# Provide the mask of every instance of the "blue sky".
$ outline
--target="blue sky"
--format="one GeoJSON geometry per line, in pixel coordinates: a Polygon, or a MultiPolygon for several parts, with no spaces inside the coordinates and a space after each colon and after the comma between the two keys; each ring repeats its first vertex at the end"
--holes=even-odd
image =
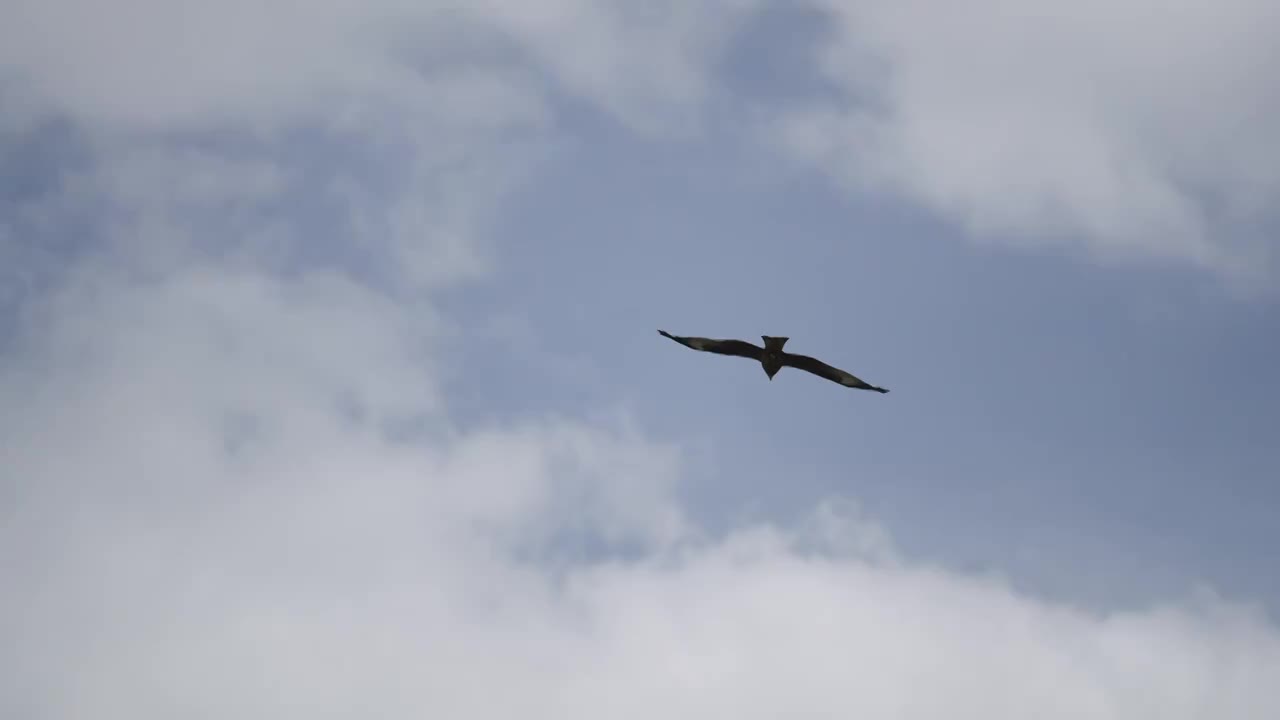
{"type": "Polygon", "coordinates": [[[1103,267],[1059,254],[977,249],[958,232],[898,204],[850,201],[808,177],[784,185],[742,180],[741,148],[700,144],[694,165],[685,152],[618,140],[604,130],[601,142],[557,167],[549,180],[521,195],[503,226],[514,246],[468,323],[509,312],[525,319],[539,347],[590,367],[589,374],[548,372],[530,383],[524,358],[477,347],[475,360],[501,380],[468,393],[478,413],[490,412],[495,394],[529,412],[546,407],[575,412],[622,397],[660,436],[714,436],[717,469],[691,483],[698,512],[720,520],[749,504],[768,512],[794,513],[830,493],[853,495],[871,506],[913,550],[954,564],[1006,572],[1036,588],[1091,603],[1127,605],[1204,581],[1273,605],[1280,597],[1268,550],[1278,531],[1280,455],[1274,441],[1280,385],[1268,379],[1280,353],[1265,331],[1277,322],[1274,303],[1232,297],[1212,278],[1149,267],[1103,267]],[[885,398],[846,392],[795,373],[762,386],[763,372],[747,363],[691,354],[655,335],[656,326],[678,333],[755,339],[762,334],[789,334],[796,352],[813,352],[895,390],[885,398]]]}
{"type": "Polygon", "coordinates": [[[511,7],[374,1],[297,10],[287,3],[127,5],[134,23],[81,4],[16,7],[0,38],[0,328],[0,558],[18,580],[1,594],[0,706],[12,717],[224,715],[299,718],[323,710],[400,717],[600,716],[620,696],[639,714],[768,717],[805,711],[903,718],[958,717],[1261,717],[1280,707],[1280,583],[1272,550],[1280,540],[1280,306],[1276,303],[1277,147],[1273,8],[1251,0],[1171,6],[1155,34],[1142,4],[978,3],[962,11],[917,2],[716,0],[695,5],[543,0],[511,7]],[[892,392],[855,392],[791,369],[770,380],[752,362],[693,352],[657,335],[657,331],[752,340],[771,334],[892,392]],[[874,686],[848,690],[850,672],[874,686]]]}

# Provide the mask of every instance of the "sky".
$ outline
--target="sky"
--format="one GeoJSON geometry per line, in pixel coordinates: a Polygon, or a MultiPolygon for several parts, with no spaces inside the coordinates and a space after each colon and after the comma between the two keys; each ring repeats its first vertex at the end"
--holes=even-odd
{"type": "Polygon", "coordinates": [[[1257,719],[1280,713],[1280,381],[1280,84],[1280,5],[1262,0],[923,3],[916,0],[650,0],[203,2],[0,1],[0,524],[0,714],[9,719],[735,717],[1257,719]],[[789,368],[770,381],[751,361],[694,353],[655,333],[755,340],[771,334],[891,392],[856,392],[789,368]]]}

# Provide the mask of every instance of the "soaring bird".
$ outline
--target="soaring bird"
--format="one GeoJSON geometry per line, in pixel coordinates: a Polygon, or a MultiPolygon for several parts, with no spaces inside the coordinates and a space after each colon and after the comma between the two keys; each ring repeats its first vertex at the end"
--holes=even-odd
{"type": "Polygon", "coordinates": [[[887,389],[871,385],[851,374],[808,356],[785,352],[783,348],[789,337],[761,336],[764,343],[763,348],[747,341],[675,336],[659,328],[659,334],[694,350],[743,357],[759,361],[771,381],[776,373],[783,367],[791,367],[806,371],[850,388],[886,393],[887,389]]]}

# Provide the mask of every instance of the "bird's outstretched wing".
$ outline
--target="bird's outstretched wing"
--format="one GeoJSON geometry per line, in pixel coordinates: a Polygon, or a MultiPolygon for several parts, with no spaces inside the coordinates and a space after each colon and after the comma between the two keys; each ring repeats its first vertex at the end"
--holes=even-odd
{"type": "Polygon", "coordinates": [[[675,336],[663,330],[658,330],[659,334],[692,349],[726,355],[743,357],[759,361],[764,353],[764,349],[751,343],[739,340],[728,340],[694,337],[675,336]]]}
{"type": "Polygon", "coordinates": [[[784,365],[809,372],[847,387],[873,391],[881,393],[888,393],[886,389],[869,384],[857,377],[847,372],[831,366],[812,357],[797,354],[785,353],[782,359],[784,365]]]}

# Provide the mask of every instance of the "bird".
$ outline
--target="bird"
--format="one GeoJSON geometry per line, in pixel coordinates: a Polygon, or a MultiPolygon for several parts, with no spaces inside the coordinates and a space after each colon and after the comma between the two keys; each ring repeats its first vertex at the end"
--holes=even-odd
{"type": "Polygon", "coordinates": [[[771,381],[782,367],[791,367],[806,371],[846,387],[883,393],[888,393],[887,389],[870,384],[843,370],[831,366],[813,357],[785,352],[783,348],[789,337],[763,336],[764,348],[743,340],[677,336],[659,329],[659,334],[694,350],[748,358],[759,361],[771,381]]]}

